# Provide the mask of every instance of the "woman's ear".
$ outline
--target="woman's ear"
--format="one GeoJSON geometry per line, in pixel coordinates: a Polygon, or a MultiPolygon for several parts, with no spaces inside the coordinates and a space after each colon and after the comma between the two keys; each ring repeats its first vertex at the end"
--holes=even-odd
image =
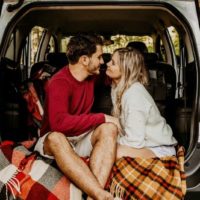
{"type": "Polygon", "coordinates": [[[82,55],[79,59],[79,61],[82,65],[87,66],[88,66],[88,65],[90,61],[89,57],[85,55],[82,55]]]}

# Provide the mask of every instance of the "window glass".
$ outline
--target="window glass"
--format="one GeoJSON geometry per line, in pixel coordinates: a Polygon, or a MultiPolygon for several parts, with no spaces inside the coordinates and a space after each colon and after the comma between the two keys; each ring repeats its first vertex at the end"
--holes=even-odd
{"type": "Polygon", "coordinates": [[[36,26],[34,27],[33,27],[30,33],[26,38],[25,44],[22,50],[20,61],[20,63],[23,69],[22,70],[23,77],[26,78],[28,75],[29,77],[31,67],[34,63],[35,59],[36,52],[37,52],[39,44],[41,38],[42,32],[44,29],[41,27],[36,26]]]}
{"type": "Polygon", "coordinates": [[[38,49],[39,44],[44,28],[36,26],[32,28],[30,36],[31,38],[30,37],[31,45],[30,43],[31,47],[31,56],[30,54],[31,58],[30,60],[31,62],[31,66],[34,62],[36,53],[38,49]]]}
{"type": "Polygon", "coordinates": [[[153,41],[153,39],[149,36],[135,36],[119,35],[114,35],[116,36],[111,36],[111,41],[113,41],[113,44],[104,46],[104,52],[107,53],[113,53],[114,50],[118,48],[126,47],[129,42],[137,41],[144,42],[148,49],[148,52],[154,52],[153,41]]]}
{"type": "Polygon", "coordinates": [[[55,52],[55,41],[53,37],[51,36],[48,47],[49,47],[48,52],[55,52]]]}
{"type": "Polygon", "coordinates": [[[165,62],[167,61],[167,57],[166,52],[162,39],[160,39],[160,48],[161,60],[165,62]]]}
{"type": "MultiPolygon", "coordinates": [[[[134,36],[118,35],[114,35],[116,36],[111,36],[110,39],[106,39],[106,43],[103,48],[103,52],[106,53],[113,53],[114,50],[118,48],[126,47],[126,45],[130,42],[135,41],[139,41],[144,42],[148,49],[148,52],[152,52],[154,51],[153,44],[153,39],[149,36],[134,36]]],[[[68,42],[69,42],[70,37],[65,37],[61,39],[61,43],[60,50],[62,52],[66,52],[68,42]]]]}
{"type": "Polygon", "coordinates": [[[15,58],[14,57],[15,53],[14,50],[15,52],[14,43],[14,39],[16,32],[12,33],[10,38],[9,41],[8,47],[6,55],[6,57],[14,60],[15,58]]]}
{"type": "Polygon", "coordinates": [[[179,35],[176,29],[174,29],[176,28],[172,26],[168,28],[169,33],[171,37],[173,45],[174,45],[175,52],[177,56],[180,56],[180,40],[179,35]]]}
{"type": "Polygon", "coordinates": [[[51,36],[50,40],[45,53],[45,60],[47,60],[47,57],[49,53],[52,53],[56,51],[55,48],[55,40],[53,36],[51,36]]]}
{"type": "Polygon", "coordinates": [[[69,41],[70,37],[64,37],[61,39],[60,50],[61,52],[65,52],[66,54],[67,46],[67,45],[69,41]]]}

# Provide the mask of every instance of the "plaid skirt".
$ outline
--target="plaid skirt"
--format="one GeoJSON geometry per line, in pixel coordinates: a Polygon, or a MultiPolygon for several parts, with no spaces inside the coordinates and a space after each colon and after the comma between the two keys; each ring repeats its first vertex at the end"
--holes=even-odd
{"type": "Polygon", "coordinates": [[[183,147],[179,147],[177,152],[177,156],[173,156],[167,157],[146,159],[140,158],[136,158],[124,157],[118,160],[115,164],[112,171],[111,176],[108,183],[106,187],[114,196],[124,200],[168,200],[172,199],[173,200],[184,199],[186,191],[186,177],[184,171],[184,151],[183,147]]]}

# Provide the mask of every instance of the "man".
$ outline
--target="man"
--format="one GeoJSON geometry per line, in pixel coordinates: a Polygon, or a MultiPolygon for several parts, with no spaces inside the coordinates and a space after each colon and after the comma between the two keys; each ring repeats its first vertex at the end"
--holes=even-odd
{"type": "Polygon", "coordinates": [[[44,121],[41,131],[41,136],[35,148],[42,155],[50,158],[54,158],[62,172],[75,184],[89,196],[94,199],[100,200],[109,199],[113,199],[111,194],[104,190],[104,187],[115,159],[116,153],[116,147],[117,133],[120,126],[117,118],[100,113],[92,114],[90,110],[92,106],[94,97],[93,93],[94,89],[95,75],[99,74],[100,64],[103,64],[102,53],[102,40],[99,36],[93,35],[78,35],[71,38],[68,45],[67,55],[69,60],[69,66],[63,68],[53,76],[48,85],[46,96],[46,103],[44,121]],[[78,156],[90,156],[90,161],[89,168],[78,156]]]}

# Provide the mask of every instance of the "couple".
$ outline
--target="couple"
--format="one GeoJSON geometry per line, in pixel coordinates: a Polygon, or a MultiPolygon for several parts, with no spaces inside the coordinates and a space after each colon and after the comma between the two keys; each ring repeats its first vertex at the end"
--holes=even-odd
{"type": "Polygon", "coordinates": [[[152,98],[143,85],[147,83],[147,74],[145,70],[143,56],[135,49],[122,48],[115,51],[110,62],[106,64],[108,67],[106,73],[112,80],[113,117],[102,113],[90,113],[94,98],[93,94],[96,77],[99,73],[100,65],[104,62],[102,58],[102,47],[103,43],[101,37],[94,35],[87,35],[81,34],[71,38],[68,44],[67,50],[67,54],[69,61],[69,66],[63,68],[53,76],[48,85],[46,92],[45,113],[40,137],[34,149],[44,156],[56,160],[58,166],[63,173],[76,185],[88,195],[88,199],[105,200],[111,200],[115,198],[109,193],[103,189],[109,176],[112,166],[116,159],[125,156],[151,158],[149,157],[175,155],[174,145],[178,142],[173,138],[171,129],[161,116],[152,98]],[[89,168],[79,156],[85,157],[90,156],[89,168]]]}

